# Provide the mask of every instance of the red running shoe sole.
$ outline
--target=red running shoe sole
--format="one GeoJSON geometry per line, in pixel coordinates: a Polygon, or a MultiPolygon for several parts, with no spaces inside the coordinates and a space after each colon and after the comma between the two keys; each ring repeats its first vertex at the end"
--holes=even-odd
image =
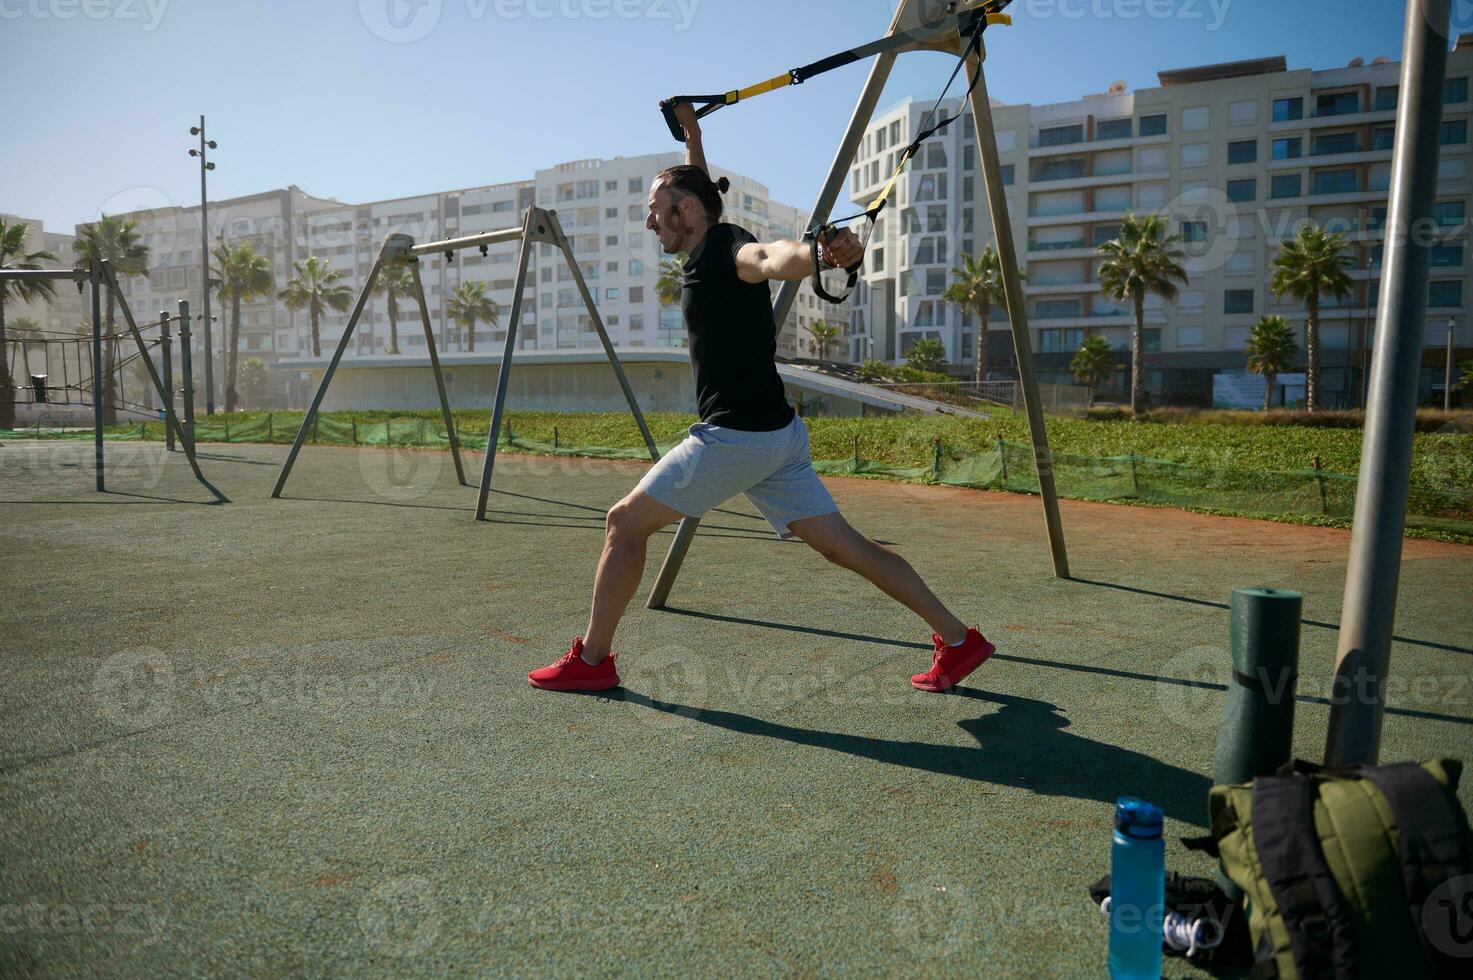
{"type": "Polygon", "coordinates": [[[944,693],[955,687],[994,653],[996,649],[995,645],[990,642],[986,642],[985,646],[976,654],[966,660],[953,672],[950,684],[945,686],[939,684],[919,683],[912,679],[913,686],[920,690],[936,693],[944,693]]]}
{"type": "Polygon", "coordinates": [[[552,691],[567,692],[595,692],[617,688],[621,683],[620,679],[616,673],[611,679],[594,679],[543,682],[528,678],[529,684],[535,688],[552,691]]]}

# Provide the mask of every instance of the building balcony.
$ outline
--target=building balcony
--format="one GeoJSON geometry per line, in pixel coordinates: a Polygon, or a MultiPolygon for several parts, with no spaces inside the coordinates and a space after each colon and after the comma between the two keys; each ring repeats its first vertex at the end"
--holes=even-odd
{"type": "Polygon", "coordinates": [[[1306,167],[1345,166],[1386,161],[1391,160],[1391,149],[1378,149],[1360,150],[1353,152],[1330,154],[1316,154],[1284,159],[1272,159],[1265,162],[1267,170],[1285,170],[1302,169],[1306,167]]]}
{"type": "Polygon", "coordinates": [[[1030,245],[1026,255],[1028,261],[1043,261],[1059,259],[1076,259],[1091,258],[1097,256],[1097,249],[1081,243],[1068,243],[1067,247],[1051,245],[1042,246],[1030,245]]]}
{"type": "Polygon", "coordinates": [[[1029,227],[1098,222],[1110,222],[1119,221],[1127,212],[1126,208],[1117,210],[1029,215],[1026,220],[1029,227]]]}
{"type": "Polygon", "coordinates": [[[1068,283],[1063,282],[1053,283],[1030,282],[1025,282],[1025,292],[1029,295],[1070,295],[1080,293],[1096,293],[1101,291],[1101,285],[1097,282],[1083,281],[1068,283]]]}
{"type": "Polygon", "coordinates": [[[1394,121],[1396,113],[1393,109],[1336,115],[1310,116],[1299,119],[1270,122],[1267,128],[1268,133],[1291,132],[1295,130],[1307,128],[1340,127],[1363,125],[1394,121]]]}
{"type": "Polygon", "coordinates": [[[1171,139],[1169,134],[1153,136],[1124,138],[1091,142],[1086,141],[1046,146],[1029,146],[1028,151],[1028,158],[1033,159],[1044,157],[1075,154],[1169,143],[1171,139]]]}

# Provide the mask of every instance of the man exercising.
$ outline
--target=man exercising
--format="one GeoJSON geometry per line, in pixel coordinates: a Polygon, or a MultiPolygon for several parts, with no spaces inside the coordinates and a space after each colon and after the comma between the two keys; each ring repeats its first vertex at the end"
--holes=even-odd
{"type": "MultiPolygon", "coordinates": [[[[602,691],[621,684],[611,647],[616,626],[637,589],[645,567],[647,539],[658,530],[686,517],[696,517],[743,492],[780,536],[799,538],[833,563],[858,573],[925,620],[933,629],[934,652],[930,669],[910,679],[922,691],[947,692],[989,657],[995,649],[976,628],[969,628],[946,608],[904,559],[849,526],[811,465],[807,427],[789,405],[775,364],[776,332],[768,280],[796,281],[810,274],[810,245],[792,240],[759,243],[745,230],[721,221],[726,180],[711,181],[693,108],[686,102],[675,108],[687,136],[687,164],[662,171],[650,186],[646,227],[655,233],[665,254],[686,253],[682,302],[701,421],[690,427],[688,437],[647,472],[634,490],[610,509],[587,630],[556,663],[528,674],[532,686],[555,691],[602,691]]],[[[820,259],[830,268],[851,266],[863,258],[862,244],[846,229],[820,245],[820,259]]]]}

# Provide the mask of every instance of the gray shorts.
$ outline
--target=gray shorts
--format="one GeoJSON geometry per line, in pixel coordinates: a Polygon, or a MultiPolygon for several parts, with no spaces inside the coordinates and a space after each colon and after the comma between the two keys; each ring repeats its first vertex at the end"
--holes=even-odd
{"type": "Polygon", "coordinates": [[[808,429],[797,416],[786,428],[767,432],[753,432],[701,423],[690,426],[688,437],[651,468],[635,489],[689,517],[697,517],[742,492],[781,537],[790,537],[789,525],[795,521],[836,512],[838,507],[811,465],[808,429]]]}

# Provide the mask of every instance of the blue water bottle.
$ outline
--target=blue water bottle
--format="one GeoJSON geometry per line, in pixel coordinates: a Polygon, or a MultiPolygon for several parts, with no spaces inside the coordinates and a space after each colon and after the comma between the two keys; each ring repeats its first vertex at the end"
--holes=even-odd
{"type": "Polygon", "coordinates": [[[1112,980],[1156,980],[1162,976],[1162,943],[1164,910],[1164,845],[1162,837],[1163,814],[1159,807],[1134,797],[1121,797],[1117,803],[1112,847],[1109,952],[1109,969],[1112,980]]]}

